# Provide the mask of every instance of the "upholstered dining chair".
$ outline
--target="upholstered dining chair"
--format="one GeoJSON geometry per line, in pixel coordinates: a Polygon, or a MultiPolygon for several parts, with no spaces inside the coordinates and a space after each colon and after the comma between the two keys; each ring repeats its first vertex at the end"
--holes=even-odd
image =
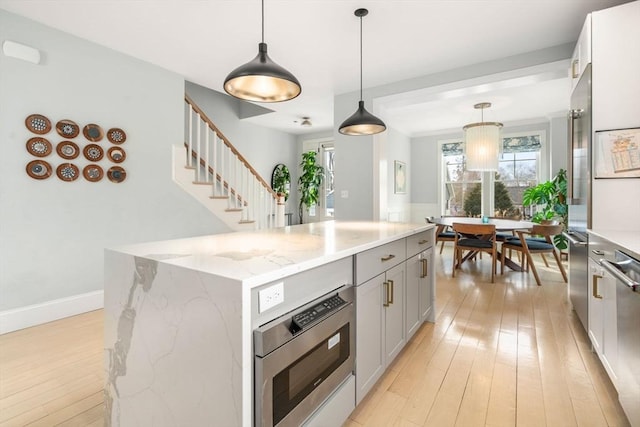
{"type": "Polygon", "coordinates": [[[537,224],[532,227],[531,230],[517,231],[518,239],[510,239],[504,242],[501,249],[501,274],[504,274],[504,265],[505,253],[507,249],[523,252],[524,256],[523,265],[526,261],[526,266],[522,269],[527,272],[530,266],[538,286],[542,284],[534,263],[532,259],[532,254],[537,254],[552,253],[557,263],[559,269],[565,282],[567,282],[567,275],[560,259],[559,254],[554,245],[552,238],[556,235],[561,234],[563,230],[563,226],[559,224],[552,225],[546,224],[537,224]]]}
{"type": "MultiPolygon", "coordinates": [[[[455,232],[449,231],[449,227],[443,226],[438,226],[438,230],[436,236],[435,245],[436,243],[436,247],[440,241],[441,242],[440,249],[439,253],[442,254],[445,242],[454,242],[455,232]]],[[[425,217],[427,223],[434,223],[430,217],[425,217]]]]}
{"type": "Polygon", "coordinates": [[[454,253],[453,260],[452,277],[455,277],[455,270],[460,267],[464,259],[463,257],[464,251],[469,251],[467,258],[471,257],[477,253],[486,252],[491,255],[491,281],[493,284],[496,270],[496,255],[497,251],[496,246],[496,229],[494,224],[475,224],[453,223],[452,227],[454,234],[454,253]]]}

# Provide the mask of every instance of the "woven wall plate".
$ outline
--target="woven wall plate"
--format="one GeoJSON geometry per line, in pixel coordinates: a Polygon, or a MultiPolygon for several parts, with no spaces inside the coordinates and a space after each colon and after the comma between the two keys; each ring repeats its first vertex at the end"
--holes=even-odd
{"type": "Polygon", "coordinates": [[[56,151],[61,158],[69,160],[77,158],[80,152],[78,145],[70,141],[61,141],[56,147],[56,151]]]}
{"type": "Polygon", "coordinates": [[[96,142],[102,140],[104,135],[102,128],[96,124],[89,124],[83,127],[83,134],[88,141],[96,142]]]}
{"type": "Polygon", "coordinates": [[[57,166],[56,173],[59,179],[69,182],[74,181],[78,178],[80,174],[79,172],[79,168],[75,165],[71,163],[64,163],[57,166]]]}
{"type": "Polygon", "coordinates": [[[83,168],[83,175],[86,180],[91,182],[95,182],[99,181],[103,178],[104,174],[103,169],[99,165],[93,164],[89,164],[83,168]]]}
{"type": "Polygon", "coordinates": [[[116,166],[112,166],[107,172],[107,176],[109,180],[115,183],[119,183],[123,182],[126,178],[126,172],[122,167],[116,166]]]}
{"type": "Polygon", "coordinates": [[[53,151],[51,143],[46,139],[42,137],[33,137],[28,140],[26,144],[26,148],[28,152],[34,156],[39,157],[45,157],[49,155],[53,151]]]}
{"type": "Polygon", "coordinates": [[[120,145],[126,141],[126,134],[122,129],[118,128],[110,128],[107,133],[107,137],[110,142],[114,144],[120,145]]]}
{"type": "Polygon", "coordinates": [[[32,132],[40,135],[48,133],[51,129],[51,124],[50,120],[46,117],[42,115],[38,114],[33,114],[28,116],[25,120],[25,124],[28,129],[32,132]]]}
{"type": "Polygon", "coordinates": [[[46,179],[50,177],[52,173],[52,169],[51,165],[47,162],[43,160],[33,160],[27,164],[26,169],[27,174],[31,177],[38,180],[42,180],[46,179]]]}
{"type": "Polygon", "coordinates": [[[122,148],[118,147],[111,147],[107,152],[107,156],[112,162],[117,163],[122,163],[126,158],[126,153],[122,148]]]}
{"type": "Polygon", "coordinates": [[[64,119],[66,120],[61,120],[56,123],[56,130],[59,135],[65,138],[75,138],[79,133],[79,126],[74,122],[70,120],[64,119]]]}
{"type": "Polygon", "coordinates": [[[89,144],[83,149],[83,153],[86,159],[93,162],[101,160],[104,156],[104,152],[103,148],[96,144],[89,144]]]}

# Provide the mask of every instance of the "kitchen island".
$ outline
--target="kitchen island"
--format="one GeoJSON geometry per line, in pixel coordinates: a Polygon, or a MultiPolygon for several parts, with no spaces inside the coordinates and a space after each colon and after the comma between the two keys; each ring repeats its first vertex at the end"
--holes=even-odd
{"type": "MultiPolygon", "coordinates": [[[[105,251],[105,327],[106,425],[121,426],[152,425],[156,426],[195,425],[253,426],[253,329],[332,291],[336,286],[364,282],[366,270],[377,272],[375,265],[369,265],[369,257],[380,248],[400,248],[401,252],[393,261],[396,268],[433,245],[433,225],[415,224],[329,221],[260,231],[232,233],[134,245],[105,251]],[[275,288],[273,284],[282,286],[268,306],[259,298],[262,290],[275,288]]],[[[422,309],[427,319],[433,321],[432,303],[422,309]]],[[[434,301],[433,279],[430,275],[428,299],[434,301]]],[[[427,272],[426,262],[419,267],[427,272]]],[[[411,294],[407,286],[407,301],[411,294]]]]}

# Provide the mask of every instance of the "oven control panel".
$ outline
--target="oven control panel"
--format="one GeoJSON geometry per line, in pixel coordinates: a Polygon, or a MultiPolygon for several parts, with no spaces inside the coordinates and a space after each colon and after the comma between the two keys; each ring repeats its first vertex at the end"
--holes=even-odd
{"type": "Polygon", "coordinates": [[[340,296],[336,295],[322,301],[316,305],[304,311],[297,314],[292,317],[293,328],[296,330],[300,330],[319,319],[325,317],[333,311],[347,303],[340,296]]]}

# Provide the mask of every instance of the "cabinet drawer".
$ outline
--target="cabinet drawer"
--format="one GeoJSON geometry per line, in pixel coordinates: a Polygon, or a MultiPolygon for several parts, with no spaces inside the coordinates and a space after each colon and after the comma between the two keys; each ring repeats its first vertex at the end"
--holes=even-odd
{"type": "Polygon", "coordinates": [[[357,254],[355,255],[356,283],[360,284],[374,277],[406,260],[406,239],[400,239],[357,254]]]}
{"type": "Polygon", "coordinates": [[[434,229],[432,229],[410,236],[406,238],[407,252],[407,257],[411,257],[433,246],[434,229]]]}

